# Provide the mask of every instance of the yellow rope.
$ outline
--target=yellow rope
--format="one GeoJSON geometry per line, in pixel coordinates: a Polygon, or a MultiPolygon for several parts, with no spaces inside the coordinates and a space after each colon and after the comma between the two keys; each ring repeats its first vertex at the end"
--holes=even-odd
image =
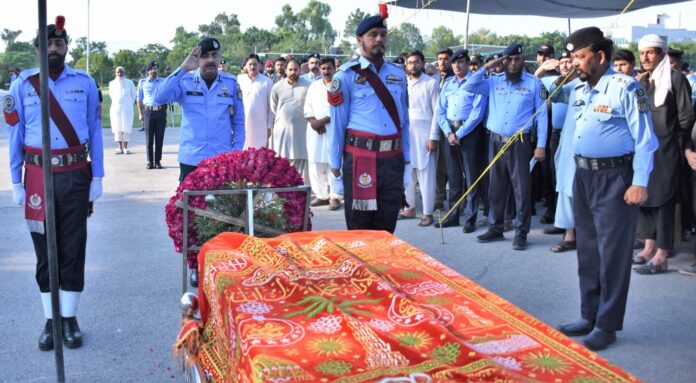
{"type": "Polygon", "coordinates": [[[627,4],[619,14],[614,21],[612,25],[617,26],[618,26],[618,21],[623,14],[627,11],[634,2],[634,0],[629,0],[629,2],[627,4]]]}

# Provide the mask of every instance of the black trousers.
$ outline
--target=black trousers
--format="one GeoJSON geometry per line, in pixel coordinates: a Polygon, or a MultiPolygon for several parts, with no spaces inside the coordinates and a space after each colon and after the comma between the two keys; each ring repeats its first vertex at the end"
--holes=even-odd
{"type": "Polygon", "coordinates": [[[576,227],[578,270],[581,298],[581,314],[584,319],[594,322],[596,326],[605,331],[618,331],[623,328],[623,324],[631,271],[631,261],[638,217],[638,206],[627,205],[624,201],[625,192],[631,184],[633,175],[631,164],[620,167],[596,171],[578,168],[575,174],[573,190],[573,205],[576,227]]]}
{"type": "Polygon", "coordinates": [[[439,147],[438,154],[438,158],[436,176],[436,183],[435,206],[442,204],[445,199],[446,195],[447,173],[446,163],[444,153],[448,145],[446,137],[445,138],[440,130],[440,139],[438,142],[439,147]]]}
{"type": "Polygon", "coordinates": [[[404,189],[403,182],[405,167],[405,162],[401,154],[386,158],[377,158],[377,211],[361,211],[352,209],[353,195],[353,173],[352,154],[344,152],[342,170],[343,170],[345,217],[348,230],[385,230],[393,234],[395,229],[398,215],[404,196],[404,189]]]}
{"type": "MultiPolygon", "coordinates": [[[[526,234],[530,231],[531,217],[531,178],[529,172],[529,163],[532,157],[532,143],[528,140],[516,140],[493,166],[490,171],[490,181],[489,192],[490,212],[488,217],[489,225],[489,230],[500,233],[504,231],[504,220],[509,213],[509,191],[511,186],[514,194],[514,204],[516,211],[516,215],[512,222],[517,234],[526,234]]],[[[492,158],[505,144],[496,140],[495,135],[491,135],[490,149],[492,158]]]]}
{"type": "Polygon", "coordinates": [[[146,130],[146,137],[147,159],[148,163],[160,162],[162,157],[162,150],[165,130],[167,121],[166,108],[164,105],[161,110],[153,111],[144,109],[144,126],[146,130]]]}
{"type": "MultiPolygon", "coordinates": [[[[60,290],[82,292],[84,287],[84,272],[87,236],[87,221],[88,215],[90,179],[84,171],[80,170],[53,174],[56,233],[60,290]]],[[[36,273],[36,280],[41,292],[45,293],[50,291],[47,245],[47,235],[32,232],[31,235],[37,260],[36,273]]]]}
{"type": "Polygon", "coordinates": [[[548,173],[545,172],[545,199],[548,206],[547,211],[543,214],[549,218],[554,219],[558,194],[556,191],[556,177],[555,154],[557,152],[560,142],[560,138],[561,130],[552,128],[549,140],[548,152],[544,162],[548,168],[548,173]]]}
{"type": "Polygon", "coordinates": [[[669,250],[673,250],[675,211],[674,196],[662,205],[657,207],[647,207],[641,206],[639,209],[639,214],[637,230],[637,238],[644,239],[652,239],[656,241],[656,247],[660,249],[669,250]]]}
{"type": "Polygon", "coordinates": [[[694,226],[694,211],[691,209],[694,202],[692,191],[692,175],[693,171],[682,156],[679,166],[678,175],[677,201],[680,205],[681,217],[681,224],[682,230],[691,230],[694,226]]]}
{"type": "MultiPolygon", "coordinates": [[[[475,129],[469,134],[461,139],[459,146],[446,145],[445,154],[450,193],[449,194],[449,207],[453,206],[461,197],[465,191],[469,189],[475,180],[480,176],[481,172],[480,145],[483,139],[483,129],[479,127],[475,129]]],[[[472,223],[475,225],[479,206],[479,191],[480,187],[478,184],[467,196],[463,208],[465,222],[472,223]]],[[[448,220],[459,222],[459,213],[448,216],[448,220]]]]}
{"type": "Polygon", "coordinates": [[[196,166],[180,163],[180,174],[179,179],[180,185],[186,177],[186,176],[198,168],[196,166]]]}

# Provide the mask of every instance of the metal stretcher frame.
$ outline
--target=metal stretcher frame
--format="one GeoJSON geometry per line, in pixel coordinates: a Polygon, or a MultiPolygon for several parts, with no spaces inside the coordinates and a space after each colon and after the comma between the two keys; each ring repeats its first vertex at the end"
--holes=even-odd
{"type": "MultiPolygon", "coordinates": [[[[246,235],[254,236],[254,216],[253,207],[254,195],[260,193],[302,192],[306,193],[306,198],[302,230],[307,231],[309,221],[311,188],[308,184],[300,186],[275,188],[240,189],[224,190],[184,191],[182,203],[178,205],[183,211],[183,222],[182,271],[182,294],[186,293],[188,289],[187,276],[187,265],[186,256],[191,249],[188,244],[188,234],[189,212],[198,209],[189,206],[189,197],[194,196],[246,194],[247,205],[243,215],[246,221],[245,230],[246,235]]],[[[209,218],[215,219],[213,216],[209,218]]]]}

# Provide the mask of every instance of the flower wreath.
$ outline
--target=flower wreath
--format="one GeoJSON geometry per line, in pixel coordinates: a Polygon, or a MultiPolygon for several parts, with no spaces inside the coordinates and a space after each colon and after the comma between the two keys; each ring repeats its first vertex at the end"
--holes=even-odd
{"type": "MultiPolygon", "coordinates": [[[[253,188],[274,188],[299,186],[304,184],[303,179],[297,170],[291,166],[288,160],[277,156],[276,152],[267,148],[255,149],[251,148],[243,151],[226,152],[200,162],[196,170],[189,174],[176,190],[176,194],[170,199],[165,209],[165,213],[169,236],[173,239],[176,252],[182,252],[183,244],[183,210],[176,206],[177,201],[183,201],[183,190],[223,190],[253,188]]],[[[284,232],[302,231],[305,210],[306,192],[285,192],[274,194],[274,202],[266,198],[255,204],[255,223],[257,209],[269,208],[271,216],[266,220],[275,224],[271,227],[284,232]],[[278,217],[278,213],[283,217],[278,217]]],[[[189,211],[188,246],[201,246],[208,238],[200,238],[198,229],[201,222],[194,212],[189,211]]],[[[213,201],[222,200],[222,197],[200,196],[190,196],[188,206],[204,209],[213,201]]],[[[196,251],[189,251],[187,258],[190,267],[196,267],[196,251]]],[[[229,206],[229,200],[233,198],[246,201],[246,194],[226,196],[229,206]]],[[[310,221],[307,230],[311,229],[310,221]]]]}

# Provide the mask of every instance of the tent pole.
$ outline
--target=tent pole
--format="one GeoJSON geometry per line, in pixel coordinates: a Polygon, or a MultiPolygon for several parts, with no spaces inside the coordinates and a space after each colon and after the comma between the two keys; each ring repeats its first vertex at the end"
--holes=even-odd
{"type": "Polygon", "coordinates": [[[46,222],[45,229],[47,244],[50,289],[52,308],[54,348],[54,353],[56,365],[56,380],[61,383],[65,382],[65,378],[63,354],[63,344],[60,305],[56,231],[53,180],[51,158],[51,141],[50,136],[48,70],[47,45],[47,20],[46,0],[38,0],[39,46],[41,115],[42,119],[42,145],[44,192],[44,199],[46,211],[46,222]]]}
{"type": "Polygon", "coordinates": [[[569,18],[567,19],[568,29],[568,37],[571,33],[571,19],[569,18]]]}
{"type": "Polygon", "coordinates": [[[466,17],[466,27],[464,41],[464,49],[468,49],[468,41],[469,29],[470,9],[470,0],[467,0],[466,17]]]}

